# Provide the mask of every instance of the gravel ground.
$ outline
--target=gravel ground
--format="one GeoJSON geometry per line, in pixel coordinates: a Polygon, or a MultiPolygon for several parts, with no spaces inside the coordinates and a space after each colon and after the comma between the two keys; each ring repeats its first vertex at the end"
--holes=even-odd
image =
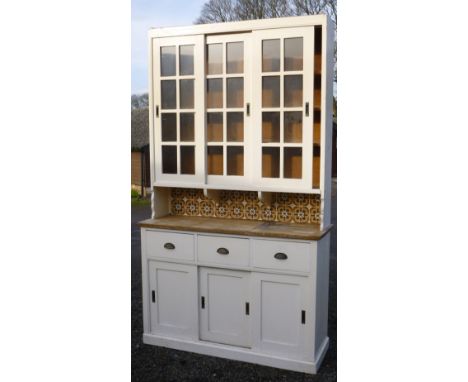
{"type": "MultiPolygon", "coordinates": [[[[169,349],[142,344],[142,306],[141,283],[140,238],[137,222],[150,217],[150,206],[133,206],[132,211],[131,234],[132,240],[131,259],[132,315],[131,319],[132,323],[131,355],[132,359],[132,382],[182,381],[296,381],[330,382],[338,380],[336,371],[337,361],[336,353],[337,345],[336,317],[336,229],[332,230],[331,251],[329,315],[328,332],[330,339],[330,347],[318,373],[313,375],[288,371],[252,364],[169,349]]],[[[333,182],[332,221],[336,228],[336,182],[333,182]]]]}

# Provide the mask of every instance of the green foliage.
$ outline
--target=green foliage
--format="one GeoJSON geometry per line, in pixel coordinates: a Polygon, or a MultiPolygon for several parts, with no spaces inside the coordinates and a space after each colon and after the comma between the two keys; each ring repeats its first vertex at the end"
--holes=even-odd
{"type": "Polygon", "coordinates": [[[131,191],[131,204],[132,206],[137,205],[149,205],[151,202],[149,198],[145,198],[141,197],[137,190],[133,189],[131,191]]]}
{"type": "Polygon", "coordinates": [[[132,110],[135,109],[139,109],[148,107],[148,93],[146,93],[139,95],[135,95],[135,94],[131,96],[131,106],[132,110]]]}

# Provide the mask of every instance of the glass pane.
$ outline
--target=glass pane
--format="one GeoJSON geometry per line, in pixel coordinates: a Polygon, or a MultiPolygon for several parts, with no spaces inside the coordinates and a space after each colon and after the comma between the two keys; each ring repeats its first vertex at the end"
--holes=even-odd
{"type": "Polygon", "coordinates": [[[234,42],[230,43],[227,43],[227,73],[243,73],[244,69],[244,61],[243,46],[243,42],[234,42]]]}
{"type": "Polygon", "coordinates": [[[244,173],[244,148],[241,146],[227,146],[227,175],[235,175],[242,176],[244,173]]]}
{"type": "Polygon", "coordinates": [[[177,172],[177,146],[162,146],[162,172],[166,174],[176,174],[177,172]]]}
{"type": "Polygon", "coordinates": [[[284,40],[284,71],[303,70],[303,38],[301,37],[299,38],[289,38],[284,40]]]}
{"type": "Polygon", "coordinates": [[[262,177],[277,178],[279,177],[279,171],[280,151],[279,147],[262,147],[262,177]]]}
{"type": "Polygon", "coordinates": [[[271,72],[280,71],[280,42],[279,38],[274,40],[262,40],[262,72],[271,72]]]}
{"type": "Polygon", "coordinates": [[[284,178],[302,178],[302,148],[292,147],[285,147],[284,150],[284,178]]]}
{"type": "Polygon", "coordinates": [[[174,80],[162,80],[161,83],[161,108],[164,109],[175,109],[176,107],[176,81],[174,80]]]}
{"type": "Polygon", "coordinates": [[[180,156],[181,174],[195,174],[195,153],[194,146],[180,146],[180,156]]]}
{"type": "Polygon", "coordinates": [[[180,80],[180,108],[183,109],[193,109],[194,107],[194,80],[192,79],[182,79],[184,80],[180,80]]]}
{"type": "Polygon", "coordinates": [[[221,77],[216,79],[207,79],[207,108],[223,108],[223,86],[221,77]]]}
{"type": "Polygon", "coordinates": [[[280,140],[280,112],[262,112],[262,143],[279,142],[280,140]]]}
{"type": "Polygon", "coordinates": [[[320,186],[320,155],[314,155],[313,158],[313,180],[312,182],[313,188],[319,188],[320,186]]]}
{"type": "Polygon", "coordinates": [[[180,116],[180,141],[185,142],[193,142],[194,140],[194,113],[181,113],[180,116]]]}
{"type": "Polygon", "coordinates": [[[291,143],[302,143],[302,114],[301,110],[296,112],[284,112],[284,142],[291,143]]]}
{"type": "Polygon", "coordinates": [[[222,44],[208,44],[207,47],[207,67],[208,69],[207,74],[221,74],[223,66],[222,44]]]}
{"type": "Polygon", "coordinates": [[[266,76],[262,78],[262,107],[280,107],[280,76],[266,76]]]}
{"type": "Polygon", "coordinates": [[[161,140],[164,141],[177,141],[177,129],[176,114],[174,113],[162,113],[161,116],[161,140]]]}
{"type": "Polygon", "coordinates": [[[176,58],[175,54],[176,54],[175,46],[168,46],[166,47],[161,47],[161,76],[174,76],[176,73],[176,58]]]}
{"type": "Polygon", "coordinates": [[[243,116],[243,112],[227,112],[227,141],[232,142],[243,142],[244,132],[243,116]]]}
{"type": "Polygon", "coordinates": [[[223,142],[223,113],[207,113],[207,142],[223,142]]]}
{"type": "Polygon", "coordinates": [[[243,84],[243,78],[242,77],[238,78],[227,78],[227,108],[242,108],[244,102],[243,95],[244,97],[243,84]]]}
{"type": "Polygon", "coordinates": [[[179,59],[180,71],[179,75],[193,75],[194,73],[194,46],[192,45],[186,45],[184,46],[180,46],[179,59]]]}
{"type": "Polygon", "coordinates": [[[208,175],[223,175],[223,146],[208,146],[207,148],[208,170],[208,175]]]}
{"type": "Polygon", "coordinates": [[[302,107],[302,75],[291,75],[289,76],[284,76],[284,107],[302,107]]]}

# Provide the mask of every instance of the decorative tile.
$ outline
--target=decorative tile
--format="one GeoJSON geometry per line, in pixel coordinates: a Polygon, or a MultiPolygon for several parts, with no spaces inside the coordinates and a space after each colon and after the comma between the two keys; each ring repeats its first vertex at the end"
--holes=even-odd
{"type": "Polygon", "coordinates": [[[268,206],[263,206],[261,210],[261,214],[262,220],[269,221],[276,221],[276,210],[274,207],[268,206]]]}
{"type": "Polygon", "coordinates": [[[278,221],[285,223],[290,222],[292,219],[292,213],[291,208],[286,205],[283,205],[278,208],[277,216],[278,214],[278,221]]]}
{"type": "Polygon", "coordinates": [[[222,190],[219,194],[219,200],[217,201],[204,196],[203,190],[197,189],[172,188],[171,193],[171,215],[216,217],[226,219],[243,219],[280,222],[295,224],[319,224],[321,220],[320,209],[320,195],[283,193],[272,193],[270,205],[258,199],[258,193],[249,191],[236,191],[222,190]]]}
{"type": "Polygon", "coordinates": [[[234,203],[230,206],[229,211],[230,217],[236,219],[243,219],[244,217],[244,213],[245,209],[243,204],[241,203],[234,203]]]}

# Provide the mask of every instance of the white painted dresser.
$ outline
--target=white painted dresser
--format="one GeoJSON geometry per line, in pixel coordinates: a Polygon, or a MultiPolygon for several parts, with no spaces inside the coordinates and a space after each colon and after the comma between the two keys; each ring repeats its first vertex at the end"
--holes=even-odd
{"type": "Polygon", "coordinates": [[[331,159],[331,83],[333,46],[329,19],[322,15],[170,28],[152,29],[149,34],[150,53],[150,133],[152,192],[152,218],[140,223],[142,247],[144,343],[310,373],[316,373],[328,347],[327,329],[330,235],[331,159]]]}

